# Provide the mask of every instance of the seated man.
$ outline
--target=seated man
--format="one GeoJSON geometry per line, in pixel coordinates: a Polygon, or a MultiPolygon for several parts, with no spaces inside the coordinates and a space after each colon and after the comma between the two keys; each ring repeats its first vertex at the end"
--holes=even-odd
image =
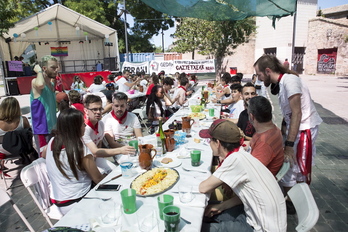
{"type": "Polygon", "coordinates": [[[238,127],[233,123],[227,120],[220,119],[214,121],[208,130],[201,130],[199,134],[203,138],[210,138],[210,145],[214,156],[218,156],[222,161],[217,170],[206,180],[199,185],[199,191],[202,193],[207,193],[224,183],[231,187],[236,195],[230,199],[219,204],[206,206],[205,216],[212,217],[210,219],[219,223],[203,223],[201,231],[270,231],[274,232],[279,231],[286,231],[287,223],[285,200],[280,188],[271,172],[258,160],[250,154],[245,151],[240,145],[242,136],[238,127]]]}
{"type": "Polygon", "coordinates": [[[180,85],[175,91],[173,97],[175,99],[177,99],[177,101],[170,107],[174,109],[174,113],[180,106],[183,106],[186,102],[187,101],[186,97],[187,87],[189,86],[189,82],[187,77],[182,77],[180,80],[180,85]]]}
{"type": "MultiPolygon", "coordinates": [[[[225,116],[230,119],[232,122],[237,123],[240,114],[245,108],[243,99],[241,98],[242,94],[241,92],[242,90],[242,86],[239,84],[232,84],[231,87],[231,91],[232,97],[230,101],[232,102],[227,108],[228,115],[225,116]]],[[[226,99],[224,100],[228,100],[230,99],[226,99]]]]}
{"type": "Polygon", "coordinates": [[[129,78],[130,72],[128,70],[124,70],[123,72],[123,76],[119,76],[115,79],[115,83],[116,83],[120,92],[127,92],[132,87],[140,82],[140,78],[133,82],[130,82],[129,78]]]}
{"type": "Polygon", "coordinates": [[[142,137],[141,125],[136,115],[133,113],[127,111],[127,102],[128,98],[126,94],[122,92],[118,92],[113,95],[112,109],[111,112],[104,116],[102,120],[105,126],[105,130],[104,134],[110,148],[115,148],[119,147],[119,143],[115,142],[126,137],[142,137]]]}
{"type": "Polygon", "coordinates": [[[248,112],[251,122],[255,128],[256,132],[253,136],[250,143],[251,149],[251,154],[266,166],[272,173],[275,177],[282,165],[284,161],[283,138],[280,130],[272,121],[272,107],[268,99],[261,96],[257,96],[249,100],[248,112]]]}
{"type": "Polygon", "coordinates": [[[124,146],[116,142],[115,142],[114,146],[118,148],[107,149],[101,148],[103,137],[104,139],[104,123],[101,121],[103,108],[102,107],[102,101],[100,97],[95,95],[87,95],[84,101],[84,107],[86,118],[85,122],[86,124],[85,132],[83,137],[83,141],[91,152],[95,157],[108,157],[113,156],[119,154],[130,154],[135,152],[134,148],[130,146],[124,146]]]}
{"type": "Polygon", "coordinates": [[[256,90],[254,86],[251,82],[247,82],[242,88],[242,97],[244,101],[244,105],[246,109],[240,113],[238,120],[237,125],[243,132],[245,136],[245,139],[249,141],[251,140],[251,138],[255,132],[255,129],[251,123],[250,123],[248,114],[247,109],[249,100],[254,97],[256,96],[256,90]]]}

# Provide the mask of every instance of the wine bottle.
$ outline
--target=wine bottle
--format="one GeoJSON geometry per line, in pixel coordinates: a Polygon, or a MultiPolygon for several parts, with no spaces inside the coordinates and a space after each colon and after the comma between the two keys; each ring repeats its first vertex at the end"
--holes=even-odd
{"type": "Polygon", "coordinates": [[[162,120],[159,120],[159,130],[158,132],[160,136],[161,142],[162,140],[162,150],[163,154],[166,154],[165,140],[165,136],[162,126],[162,120]]]}

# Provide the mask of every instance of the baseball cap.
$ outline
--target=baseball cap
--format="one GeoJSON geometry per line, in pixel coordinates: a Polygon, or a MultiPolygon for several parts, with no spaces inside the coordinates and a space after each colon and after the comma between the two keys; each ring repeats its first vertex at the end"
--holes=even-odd
{"type": "Polygon", "coordinates": [[[202,138],[214,138],[224,142],[231,143],[239,143],[243,136],[240,131],[236,124],[228,120],[222,119],[216,119],[212,124],[209,129],[204,129],[199,132],[199,136],[202,138]]]}

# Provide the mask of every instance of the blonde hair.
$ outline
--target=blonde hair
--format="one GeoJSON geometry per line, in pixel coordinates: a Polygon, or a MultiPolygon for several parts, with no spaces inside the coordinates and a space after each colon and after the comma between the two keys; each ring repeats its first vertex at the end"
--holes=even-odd
{"type": "Polygon", "coordinates": [[[58,62],[58,61],[56,57],[49,55],[45,55],[47,56],[42,57],[42,66],[47,66],[48,61],[51,60],[58,62]]]}
{"type": "Polygon", "coordinates": [[[17,99],[13,97],[7,97],[1,102],[0,107],[0,120],[7,122],[12,122],[19,119],[21,116],[21,111],[19,103],[17,99]]]}

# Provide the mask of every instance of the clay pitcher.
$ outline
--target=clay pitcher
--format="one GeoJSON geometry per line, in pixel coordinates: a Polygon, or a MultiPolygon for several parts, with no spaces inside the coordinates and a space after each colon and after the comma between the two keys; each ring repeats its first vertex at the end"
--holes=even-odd
{"type": "Polygon", "coordinates": [[[175,147],[175,143],[174,136],[175,131],[170,129],[169,130],[165,130],[164,133],[166,137],[165,142],[166,150],[169,152],[173,151],[175,147]]]}
{"type": "Polygon", "coordinates": [[[190,118],[192,117],[182,117],[182,131],[187,133],[187,135],[190,135],[191,129],[192,124],[193,126],[194,120],[190,118]]]}
{"type": "Polygon", "coordinates": [[[139,145],[139,166],[143,169],[149,170],[151,168],[153,159],[157,154],[156,148],[155,150],[153,147],[153,145],[149,144],[145,144],[143,145],[139,145]],[[153,156],[151,154],[153,150],[155,152],[153,156]]]}
{"type": "Polygon", "coordinates": [[[171,129],[167,129],[169,130],[164,130],[164,133],[166,137],[174,138],[174,136],[175,130],[171,129]]]}

